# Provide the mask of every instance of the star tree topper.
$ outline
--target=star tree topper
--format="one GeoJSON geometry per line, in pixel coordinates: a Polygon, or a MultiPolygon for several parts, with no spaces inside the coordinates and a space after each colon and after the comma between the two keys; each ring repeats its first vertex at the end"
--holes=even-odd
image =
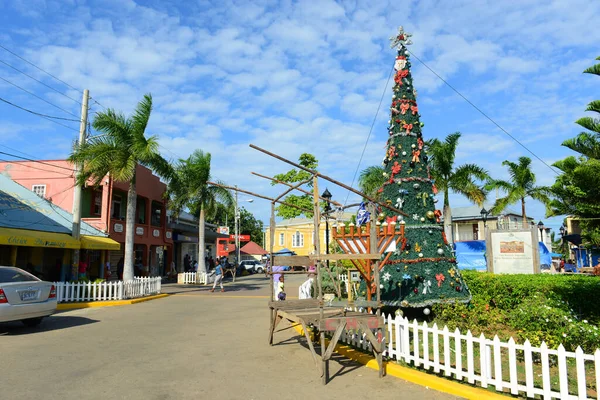
{"type": "Polygon", "coordinates": [[[398,30],[398,34],[395,36],[390,37],[391,44],[391,48],[410,45],[412,44],[412,42],[409,38],[413,35],[405,31],[401,25],[398,30]]]}

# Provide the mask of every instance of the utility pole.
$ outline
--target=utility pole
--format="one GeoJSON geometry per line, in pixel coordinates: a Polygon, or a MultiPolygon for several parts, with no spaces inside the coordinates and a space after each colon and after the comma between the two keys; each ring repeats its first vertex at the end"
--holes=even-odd
{"type": "MultiPolygon", "coordinates": [[[[81,185],[76,184],[74,188],[73,203],[73,214],[72,237],[77,240],[80,240],[81,217],[81,199],[82,189],[81,185]]],[[[85,89],[83,93],[80,128],[78,146],[80,146],[85,143],[86,137],[86,131],[88,115],[88,108],[89,90],[85,89]]],[[[73,249],[72,256],[71,280],[77,280],[80,257],[80,250],[78,249],[73,249]]],[[[79,172],[81,171],[81,165],[77,164],[75,166],[75,179],[78,179],[79,172]]]]}
{"type": "Polygon", "coordinates": [[[235,236],[236,258],[236,263],[235,268],[237,269],[239,265],[239,256],[240,258],[239,245],[240,241],[239,240],[239,222],[238,195],[237,186],[235,186],[236,190],[235,195],[235,236]]]}

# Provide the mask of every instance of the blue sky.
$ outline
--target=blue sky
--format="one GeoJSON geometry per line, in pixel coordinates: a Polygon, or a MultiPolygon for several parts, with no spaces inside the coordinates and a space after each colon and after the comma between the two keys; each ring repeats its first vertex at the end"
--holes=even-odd
{"type": "MultiPolygon", "coordinates": [[[[587,102],[600,97],[600,79],[581,73],[598,55],[600,3],[586,0],[501,2],[495,1],[268,1],[166,1],[97,0],[85,1],[14,0],[0,3],[0,43],[73,86],[87,89],[99,104],[130,112],[145,92],[153,93],[155,109],[147,132],[160,136],[161,149],[167,158],[185,157],[198,147],[213,154],[213,175],[229,184],[272,195],[279,191],[249,171],[271,175],[288,170],[288,166],[248,148],[250,142],[294,160],[304,151],[317,155],[322,172],[350,184],[396,54],[387,41],[400,24],[415,36],[410,50],[499,124],[549,164],[571,153],[559,143],[581,131],[573,121],[584,115],[587,102]]],[[[498,179],[507,177],[501,161],[529,154],[422,65],[413,59],[413,74],[426,138],[440,137],[459,130],[462,134],[457,163],[479,163],[498,179]]],[[[72,129],[68,129],[0,102],[0,143],[41,159],[64,158],[77,134],[78,122],[60,121],[72,129]]],[[[0,63],[1,77],[78,116],[80,105],[0,63]]],[[[389,85],[360,168],[380,163],[384,155],[391,90],[389,85]]],[[[73,118],[66,113],[0,80],[0,96],[14,103],[48,115],[73,118]]],[[[44,74],[0,48],[0,60],[27,73],[79,101],[81,94],[44,74]]],[[[533,160],[539,184],[552,184],[553,172],[540,161],[533,160]]],[[[268,203],[257,201],[245,206],[266,221],[268,216],[268,203]]],[[[544,207],[529,201],[528,214],[538,219],[543,217],[544,207]]],[[[345,200],[347,192],[324,182],[337,200],[345,200]]],[[[452,195],[452,206],[468,205],[466,200],[452,195]]],[[[543,219],[547,225],[557,228],[560,222],[543,219]]],[[[103,108],[92,101],[92,112],[103,108]]]]}

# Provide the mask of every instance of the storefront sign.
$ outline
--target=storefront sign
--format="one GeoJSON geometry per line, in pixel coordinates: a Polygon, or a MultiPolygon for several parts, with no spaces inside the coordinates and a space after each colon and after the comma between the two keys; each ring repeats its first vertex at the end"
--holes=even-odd
{"type": "Polygon", "coordinates": [[[115,223],[114,226],[114,231],[117,233],[122,233],[123,231],[123,225],[119,223],[115,223]]]}
{"type": "Polygon", "coordinates": [[[153,231],[153,236],[156,237],[160,237],[160,231],[161,230],[155,229],[153,231]]]}
{"type": "Polygon", "coordinates": [[[225,226],[220,226],[217,231],[220,235],[221,234],[229,235],[229,227],[225,226]]]}
{"type": "Polygon", "coordinates": [[[142,227],[136,227],[136,229],[135,233],[138,235],[143,235],[144,233],[144,228],[142,227]]]}
{"type": "Polygon", "coordinates": [[[171,231],[167,231],[165,234],[166,239],[171,239],[172,237],[172,233],[171,231]]]}
{"type": "MultiPolygon", "coordinates": [[[[238,235],[240,241],[250,241],[250,235],[238,235]]],[[[235,235],[230,235],[230,239],[235,239],[235,235]]]]}

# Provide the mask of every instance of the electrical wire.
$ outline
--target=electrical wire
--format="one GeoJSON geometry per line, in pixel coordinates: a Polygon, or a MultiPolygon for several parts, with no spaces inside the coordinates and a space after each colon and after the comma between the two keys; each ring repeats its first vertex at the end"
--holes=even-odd
{"type": "Polygon", "coordinates": [[[48,101],[37,95],[33,93],[2,77],[0,77],[0,79],[21,90],[27,93],[60,110],[65,112],[66,113],[75,117],[75,118],[79,118],[79,116],[74,114],[67,110],[48,101]]]}
{"type": "Polygon", "coordinates": [[[53,78],[69,87],[74,90],[80,92],[84,92],[81,90],[76,88],[64,81],[48,72],[22,57],[7,48],[0,44],[0,48],[1,48],[18,58],[25,62],[29,64],[40,71],[43,72],[53,78]]]}
{"type": "MultiPolygon", "coordinates": [[[[369,141],[382,104],[391,77],[394,70],[394,66],[392,66],[387,80],[386,81],[385,87],[382,93],[379,104],[374,117],[366,140],[353,177],[350,187],[352,187],[357,175],[365,152],[369,141]]],[[[346,205],[351,192],[349,190],[347,196],[344,202],[344,206],[346,205]]]]}
{"type": "Polygon", "coordinates": [[[56,168],[67,170],[71,172],[74,170],[72,169],[55,165],[41,161],[23,157],[8,153],[0,151],[0,154],[8,155],[8,156],[28,161],[50,166],[56,168]]]}
{"type": "Polygon", "coordinates": [[[69,121],[79,122],[81,121],[69,118],[67,118],[57,117],[44,114],[33,111],[15,104],[5,99],[0,97],[0,101],[1,101],[10,105],[17,108],[32,114],[42,117],[46,119],[55,119],[69,121]]]}
{"type": "MultiPolygon", "coordinates": [[[[42,168],[29,165],[25,164],[18,164],[32,169],[40,170],[43,171],[57,174],[63,176],[67,177],[71,177],[74,175],[70,174],[70,175],[65,173],[54,171],[42,168]]],[[[0,159],[0,162],[11,163],[11,161],[9,160],[0,159]]],[[[47,179],[51,179],[49,178],[44,178],[47,179]]],[[[58,178],[61,179],[63,178],[58,178]]]]}
{"type": "Polygon", "coordinates": [[[28,77],[33,80],[52,90],[61,95],[75,102],[80,105],[82,105],[83,104],[79,101],[71,97],[52,87],[41,81],[22,71],[8,63],[0,59],[0,63],[1,63],[28,77]]]}
{"type": "Polygon", "coordinates": [[[494,120],[490,117],[455,88],[448,82],[444,79],[423,61],[418,57],[414,53],[407,49],[410,54],[449,87],[457,94],[480,113],[487,119],[491,122],[498,128],[512,139],[546,166],[554,173],[559,176],[559,173],[531,150],[522,143],[516,138],[507,131],[494,120]]]}

